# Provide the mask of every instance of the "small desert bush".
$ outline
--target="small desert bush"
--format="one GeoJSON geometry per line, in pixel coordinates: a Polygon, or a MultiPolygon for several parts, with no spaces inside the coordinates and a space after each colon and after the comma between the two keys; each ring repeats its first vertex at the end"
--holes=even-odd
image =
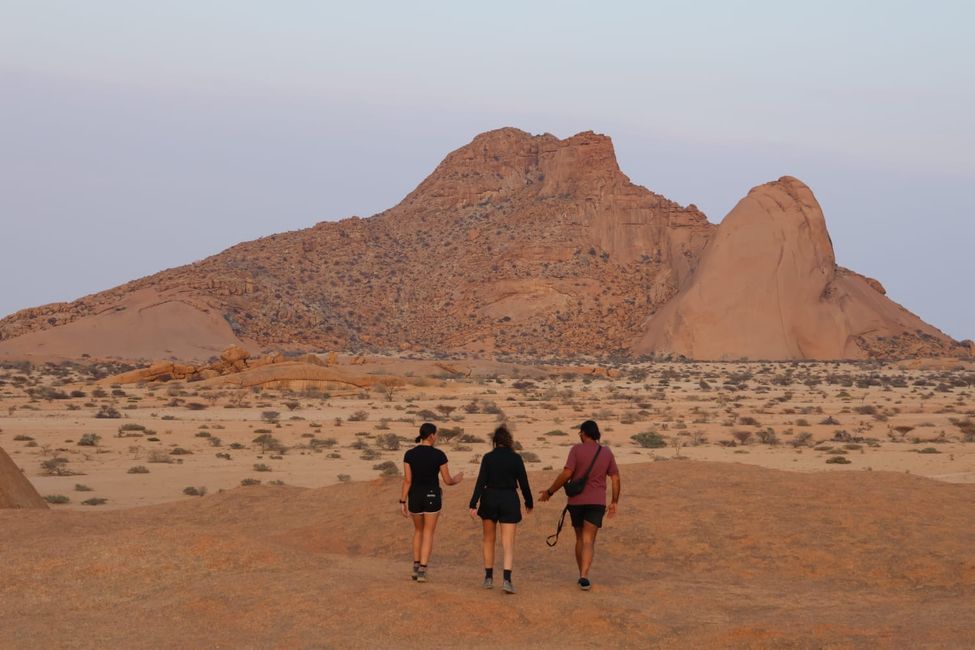
{"type": "Polygon", "coordinates": [[[100,410],[96,413],[94,417],[100,419],[117,419],[122,417],[120,412],[115,408],[111,406],[102,406],[100,410]]]}
{"type": "Polygon", "coordinates": [[[258,485],[262,482],[260,480],[252,478],[246,478],[241,481],[241,486],[249,486],[258,485]]]}
{"type": "Polygon", "coordinates": [[[145,474],[150,473],[149,469],[142,465],[139,465],[131,467],[127,470],[127,474],[145,474]]]}
{"type": "Polygon", "coordinates": [[[381,476],[386,477],[393,477],[399,475],[399,469],[397,465],[394,461],[388,460],[381,463],[374,465],[372,469],[380,471],[381,476]]]}
{"type": "Polygon", "coordinates": [[[82,446],[89,446],[93,447],[97,446],[101,438],[100,436],[94,433],[87,433],[82,435],[81,439],[78,441],[77,445],[82,446]]]}
{"type": "Polygon", "coordinates": [[[92,497],[81,502],[83,505],[94,506],[102,505],[107,502],[107,498],[96,497],[92,497]]]}
{"type": "Polygon", "coordinates": [[[652,431],[646,431],[632,435],[631,438],[636,444],[643,448],[662,448],[667,446],[667,442],[656,432],[652,431]]]}
{"type": "Polygon", "coordinates": [[[92,488],[86,485],[82,484],[75,484],[74,489],[75,491],[80,492],[87,492],[92,491],[92,488]]]}
{"type": "Polygon", "coordinates": [[[339,474],[338,473],[337,478],[340,482],[347,482],[351,481],[351,476],[347,474],[339,474]]]}
{"type": "Polygon", "coordinates": [[[198,487],[190,486],[183,489],[183,494],[189,496],[205,496],[207,492],[207,487],[198,487]]]}
{"type": "Polygon", "coordinates": [[[70,502],[70,498],[66,496],[62,495],[46,495],[44,498],[47,503],[54,504],[65,504],[70,502]]]}
{"type": "Polygon", "coordinates": [[[849,464],[853,462],[843,456],[833,456],[824,461],[828,464],[849,464]]]}
{"type": "Polygon", "coordinates": [[[389,451],[395,451],[400,449],[400,441],[398,436],[394,433],[388,433],[377,436],[375,443],[381,449],[389,451]]]}
{"type": "Polygon", "coordinates": [[[529,463],[537,463],[541,462],[540,459],[536,453],[529,451],[522,451],[520,454],[524,462],[529,463]]]}
{"type": "Polygon", "coordinates": [[[263,463],[255,463],[253,466],[254,471],[263,472],[268,472],[272,471],[270,467],[263,463]]]}

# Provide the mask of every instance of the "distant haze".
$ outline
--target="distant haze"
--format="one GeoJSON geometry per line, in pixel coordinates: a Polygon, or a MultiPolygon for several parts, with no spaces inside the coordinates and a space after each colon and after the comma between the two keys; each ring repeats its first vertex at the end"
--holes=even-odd
{"type": "Polygon", "coordinates": [[[492,3],[466,9],[462,3],[254,3],[225,0],[186,2],[0,0],[0,316],[28,306],[71,299],[210,255],[240,241],[391,207],[417,185],[446,154],[485,130],[508,126],[565,137],[587,129],[612,136],[621,168],[634,181],[683,204],[694,203],[717,223],[751,187],[789,173],[810,185],[823,207],[840,264],[881,280],[892,298],[956,338],[975,338],[975,301],[969,296],[975,272],[975,200],[975,9],[962,2],[817,2],[492,3]]]}

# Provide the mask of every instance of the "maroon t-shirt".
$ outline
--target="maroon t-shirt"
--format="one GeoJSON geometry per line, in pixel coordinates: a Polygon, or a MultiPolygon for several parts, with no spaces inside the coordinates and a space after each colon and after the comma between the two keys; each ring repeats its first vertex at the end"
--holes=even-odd
{"type": "MultiPolygon", "coordinates": [[[[606,479],[607,475],[615,475],[619,473],[613,453],[608,446],[604,446],[594,464],[585,487],[581,493],[568,499],[568,505],[605,505],[607,484],[606,479]]],[[[572,446],[564,467],[572,471],[572,480],[579,479],[584,475],[599,447],[596,443],[580,443],[572,446]]]]}

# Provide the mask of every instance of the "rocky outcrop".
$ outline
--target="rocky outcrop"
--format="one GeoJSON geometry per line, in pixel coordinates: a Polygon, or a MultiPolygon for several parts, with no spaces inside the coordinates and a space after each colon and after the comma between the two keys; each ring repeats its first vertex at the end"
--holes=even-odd
{"type": "MultiPolygon", "coordinates": [[[[162,361],[153,363],[148,366],[105,378],[99,382],[106,385],[182,381],[200,382],[193,385],[203,388],[245,388],[256,387],[301,390],[312,388],[323,390],[337,390],[368,389],[378,386],[393,387],[403,385],[404,381],[399,377],[374,373],[369,374],[348,372],[335,367],[338,363],[337,355],[331,353],[325,362],[318,355],[309,354],[290,359],[280,353],[273,353],[253,359],[248,351],[234,345],[221,353],[218,359],[208,364],[196,365],[162,361]]],[[[362,358],[350,359],[350,365],[362,365],[362,358]]]]}
{"type": "MultiPolygon", "coordinates": [[[[589,132],[564,139],[506,128],[486,133],[452,153],[399,205],[368,219],[353,218],[243,243],[200,262],[163,272],[74,302],[26,310],[0,321],[0,349],[66,351],[78,333],[63,328],[88,328],[77,353],[118,354],[123,345],[133,348],[136,357],[205,360],[226,346],[347,350],[494,350],[546,354],[603,354],[624,349],[637,332],[644,315],[671,297],[691,271],[713,228],[694,206],[683,206],[631,183],[618,167],[610,138],[589,132]],[[137,322],[110,328],[115,334],[96,346],[92,333],[132,295],[147,290],[153,302],[176,301],[222,323],[220,332],[206,321],[207,338],[220,343],[168,354],[180,342],[170,337],[164,345],[136,345],[127,334],[137,322]]],[[[203,328],[204,321],[190,319],[188,311],[179,322],[203,328]]],[[[147,331],[140,333],[142,342],[152,341],[147,331]]]]}
{"type": "Polygon", "coordinates": [[[30,482],[4,450],[0,447],[0,509],[47,509],[48,505],[30,482]]]}
{"type": "Polygon", "coordinates": [[[884,288],[876,281],[837,266],[822,210],[809,188],[795,178],[787,177],[752,189],[725,218],[704,252],[697,270],[677,296],[649,319],[645,331],[634,346],[635,351],[679,355],[695,359],[843,359],[964,354],[962,346],[884,296],[884,288]]]}
{"type": "MultiPolygon", "coordinates": [[[[506,128],[484,133],[451,154],[412,192],[392,209],[365,219],[356,217],[246,242],[196,263],[162,272],[77,301],[29,309],[0,320],[0,356],[103,356],[206,362],[230,344],[246,350],[441,351],[601,357],[639,352],[686,354],[698,357],[818,358],[970,353],[885,298],[881,283],[837,267],[821,213],[809,189],[791,178],[754,190],[721,225],[720,234],[693,205],[682,206],[633,183],[620,171],[610,138],[589,131],[564,139],[506,128]]],[[[238,372],[267,360],[222,360],[238,372]]],[[[186,374],[186,368],[171,367],[158,372],[186,374]]]]}

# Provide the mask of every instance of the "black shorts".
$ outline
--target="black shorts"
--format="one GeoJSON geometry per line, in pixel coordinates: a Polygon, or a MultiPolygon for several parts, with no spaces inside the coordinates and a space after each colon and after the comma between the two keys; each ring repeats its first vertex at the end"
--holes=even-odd
{"type": "Polygon", "coordinates": [[[570,515],[573,528],[582,528],[584,520],[588,522],[601,529],[603,519],[606,509],[605,505],[586,504],[584,505],[568,505],[568,510],[570,515]]]}
{"type": "Polygon", "coordinates": [[[482,495],[477,513],[482,519],[489,520],[500,523],[516,524],[522,520],[521,505],[516,490],[485,489],[482,495]]]}
{"type": "Polygon", "coordinates": [[[408,496],[408,510],[411,514],[438,513],[442,507],[441,488],[437,487],[417,487],[409,491],[408,496]]]}

